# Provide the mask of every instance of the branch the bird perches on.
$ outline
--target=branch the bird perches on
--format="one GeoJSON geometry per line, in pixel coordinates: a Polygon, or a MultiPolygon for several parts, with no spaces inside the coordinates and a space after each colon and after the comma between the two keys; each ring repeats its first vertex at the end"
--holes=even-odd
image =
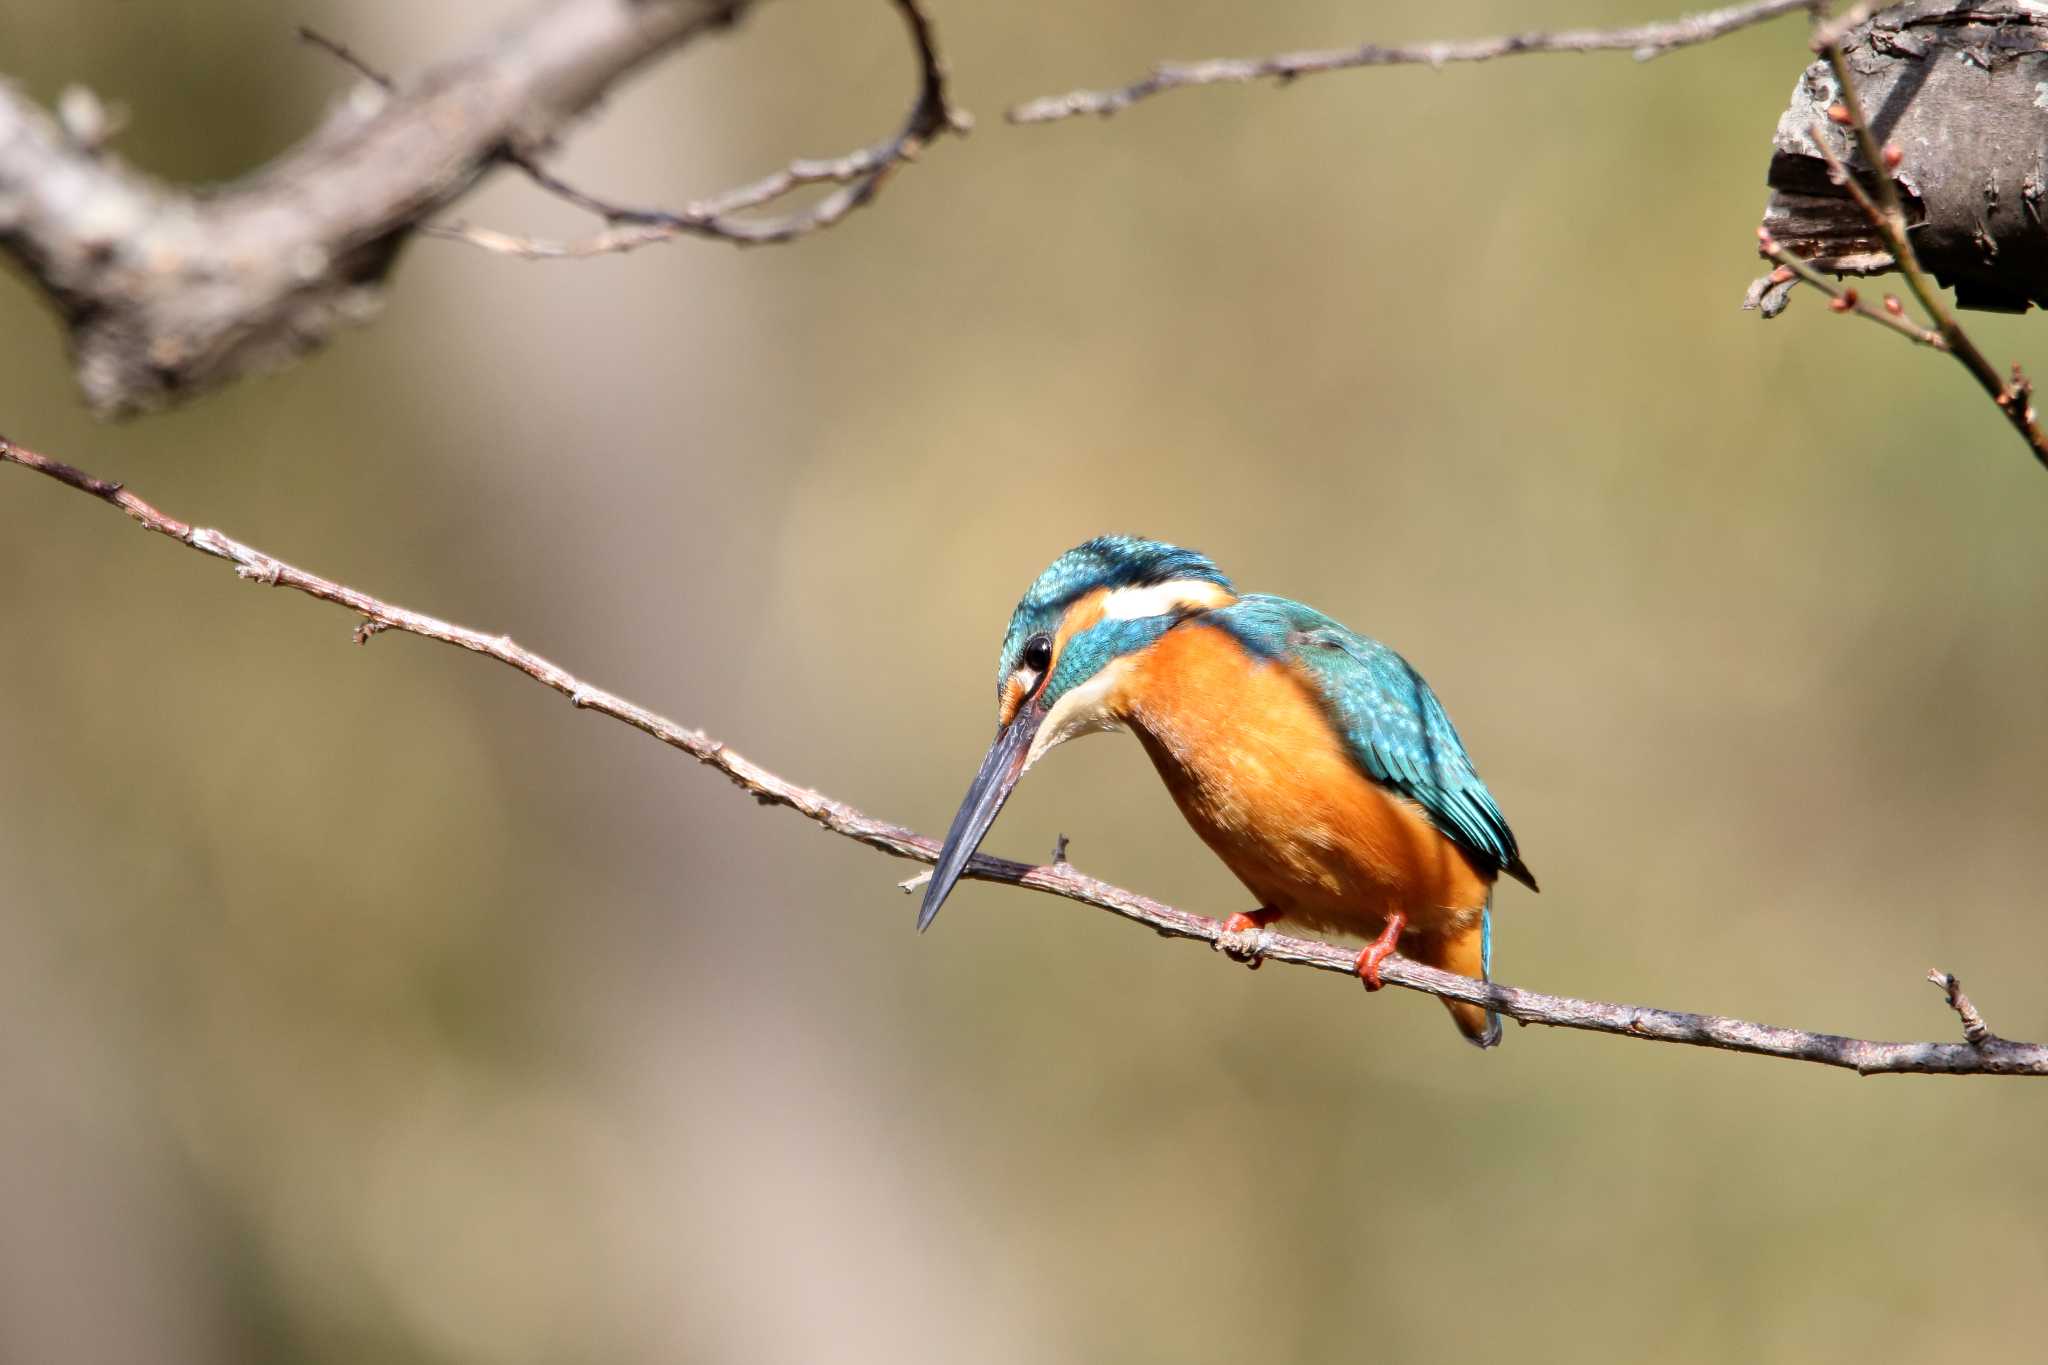
{"type": "MultiPolygon", "coordinates": [[[[178,521],[125,488],[0,438],[0,462],[22,466],[109,503],[150,531],[232,564],[242,579],[286,588],[344,607],[360,618],[353,637],[359,645],[385,630],[400,630],[495,658],[568,698],[573,705],[617,719],[715,769],[762,804],[788,806],[827,830],[895,857],[932,864],[940,853],[938,842],[779,777],[714,739],[588,683],[514,641],[425,615],[305,571],[213,530],[178,521]]],[[[1528,1024],[1533,1023],[1810,1062],[1872,1074],[1914,1073],[2048,1076],[2048,1045],[2004,1040],[1992,1034],[1953,976],[1935,970],[1930,975],[1962,1022],[1965,1042],[1884,1042],[1778,1027],[1737,1019],[1551,995],[1488,983],[1433,969],[1397,956],[1382,966],[1383,981],[1411,990],[1477,1004],[1528,1024]]],[[[1256,951],[1255,961],[1278,961],[1354,976],[1357,951],[1261,930],[1252,944],[1236,942],[1220,921],[1173,907],[1085,875],[1064,861],[1064,842],[1051,865],[1035,866],[982,855],[972,859],[965,876],[1049,893],[1144,923],[1165,937],[1197,939],[1227,952],[1256,951]]]]}

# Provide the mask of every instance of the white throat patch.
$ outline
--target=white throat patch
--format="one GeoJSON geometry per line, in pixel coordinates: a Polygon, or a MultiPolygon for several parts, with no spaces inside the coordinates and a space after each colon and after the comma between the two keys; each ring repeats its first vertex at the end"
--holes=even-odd
{"type": "Polygon", "coordinates": [[[1025,772],[1048,752],[1069,740],[1087,734],[1113,731],[1120,727],[1113,713],[1117,693],[1130,665],[1128,659],[1116,659],[1082,684],[1065,693],[1053,706],[1035,734],[1024,765],[1025,772]]]}

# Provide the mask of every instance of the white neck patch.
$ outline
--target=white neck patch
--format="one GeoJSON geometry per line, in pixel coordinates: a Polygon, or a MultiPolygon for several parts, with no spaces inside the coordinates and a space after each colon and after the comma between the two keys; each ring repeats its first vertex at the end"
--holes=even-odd
{"type": "Polygon", "coordinates": [[[1133,620],[1168,614],[1183,609],[1206,610],[1226,605],[1235,600],[1231,593],[1216,583],[1200,579],[1178,579],[1140,588],[1120,588],[1109,593],[1103,603],[1103,618],[1113,620],[1133,620]]]}

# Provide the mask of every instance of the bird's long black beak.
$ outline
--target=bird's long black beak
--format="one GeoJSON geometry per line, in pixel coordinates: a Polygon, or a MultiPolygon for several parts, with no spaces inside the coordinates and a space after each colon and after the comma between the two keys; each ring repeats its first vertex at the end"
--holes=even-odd
{"type": "Polygon", "coordinates": [[[984,759],[948,831],[919,912],[917,924],[920,933],[930,925],[988,831],[1021,775],[1034,737],[1045,714],[1028,700],[1009,725],[1000,730],[984,759]]]}

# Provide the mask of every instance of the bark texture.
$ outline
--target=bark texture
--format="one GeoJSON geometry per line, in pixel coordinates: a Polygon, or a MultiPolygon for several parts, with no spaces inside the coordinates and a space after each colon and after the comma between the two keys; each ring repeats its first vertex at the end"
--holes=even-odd
{"type": "MultiPolygon", "coordinates": [[[[2048,301],[2048,227],[2043,218],[2048,186],[2048,5],[2019,0],[1959,3],[1923,0],[1886,9],[1847,35],[1842,46],[1878,141],[1902,154],[1892,178],[1904,203],[1914,248],[1921,262],[1964,308],[2019,312],[2048,301]]],[[[1831,177],[1815,138],[1824,138],[1838,157],[1867,182],[1882,172],[1864,163],[1851,132],[1829,117],[1841,94],[1826,61],[1806,68],[1777,127],[1767,180],[1771,191],[1762,224],[1777,241],[1825,272],[1866,275],[1890,272],[1896,265],[1868,214],[1831,177]]]]}

